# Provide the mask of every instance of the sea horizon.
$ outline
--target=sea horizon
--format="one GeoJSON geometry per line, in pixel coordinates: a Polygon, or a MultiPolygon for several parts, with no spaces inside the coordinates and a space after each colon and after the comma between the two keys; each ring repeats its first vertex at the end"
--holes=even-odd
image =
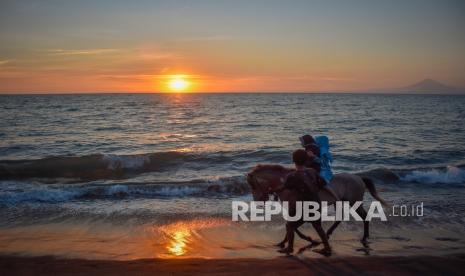
{"type": "Polygon", "coordinates": [[[179,92],[175,93],[171,92],[145,92],[123,91],[118,92],[116,91],[112,91],[110,92],[24,92],[26,93],[21,92],[5,93],[0,92],[0,96],[15,95],[55,95],[59,96],[66,95],[89,95],[112,94],[159,94],[174,95],[197,94],[216,94],[214,95],[223,94],[292,94],[345,94],[364,95],[362,94],[371,95],[429,95],[460,96],[464,96],[465,92],[455,93],[433,92],[384,92],[372,91],[374,92],[366,91],[314,91],[304,91],[300,92],[290,91],[266,91],[262,92],[258,91],[228,92],[179,92]]]}

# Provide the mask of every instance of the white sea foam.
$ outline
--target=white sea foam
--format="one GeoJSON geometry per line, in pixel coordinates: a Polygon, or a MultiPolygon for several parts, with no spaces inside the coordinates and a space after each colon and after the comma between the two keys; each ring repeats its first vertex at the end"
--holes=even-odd
{"type": "Polygon", "coordinates": [[[20,183],[15,184],[22,187],[16,190],[11,189],[15,183],[9,182],[10,190],[2,192],[0,195],[0,203],[7,204],[11,205],[28,202],[64,202],[75,198],[85,193],[85,190],[74,188],[64,188],[52,187],[39,185],[20,183]]]}
{"type": "Polygon", "coordinates": [[[110,196],[120,194],[127,194],[129,193],[129,189],[128,186],[124,185],[117,184],[119,185],[113,185],[107,188],[105,192],[106,195],[110,196]]]}
{"type": "Polygon", "coordinates": [[[158,195],[165,196],[184,196],[191,195],[202,192],[203,190],[205,190],[200,187],[193,187],[186,186],[182,187],[164,187],[161,189],[156,191],[157,196],[158,195]]]}
{"type": "Polygon", "coordinates": [[[123,185],[114,185],[107,188],[105,194],[108,196],[112,196],[124,194],[138,196],[185,196],[200,193],[205,190],[204,186],[195,187],[189,186],[160,186],[134,187],[123,185]]]}
{"type": "MultiPolygon", "coordinates": [[[[200,185],[196,186],[188,185],[128,185],[120,184],[104,186],[100,185],[86,185],[82,186],[46,184],[21,182],[22,181],[2,181],[0,188],[0,204],[13,205],[28,203],[58,203],[88,198],[93,199],[98,198],[110,200],[125,197],[150,197],[178,197],[196,195],[204,195],[203,193],[208,191],[208,185],[200,185]]],[[[216,191],[221,193],[226,191],[216,191]]]]}
{"type": "Polygon", "coordinates": [[[401,178],[401,180],[410,182],[414,182],[430,184],[439,183],[465,183],[465,170],[452,166],[448,166],[446,170],[433,169],[429,170],[416,170],[409,173],[401,178]]]}
{"type": "Polygon", "coordinates": [[[135,169],[143,167],[145,165],[150,162],[150,158],[149,157],[145,155],[133,156],[122,156],[111,154],[107,154],[103,155],[102,159],[106,164],[108,169],[114,170],[119,169],[135,169]]]}

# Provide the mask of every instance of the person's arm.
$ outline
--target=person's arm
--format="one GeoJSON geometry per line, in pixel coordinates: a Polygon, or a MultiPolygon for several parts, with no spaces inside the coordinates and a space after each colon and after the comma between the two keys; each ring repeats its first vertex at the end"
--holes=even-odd
{"type": "Polygon", "coordinates": [[[307,161],[305,166],[308,168],[314,169],[318,174],[321,170],[321,166],[319,162],[318,161],[317,157],[309,157],[309,159],[307,161]]]}

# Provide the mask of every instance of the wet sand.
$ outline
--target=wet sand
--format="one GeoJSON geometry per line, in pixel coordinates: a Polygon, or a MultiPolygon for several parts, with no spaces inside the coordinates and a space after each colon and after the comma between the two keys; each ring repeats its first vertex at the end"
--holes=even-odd
{"type": "Polygon", "coordinates": [[[337,257],[310,259],[311,258],[285,257],[264,260],[260,259],[142,259],[127,261],[68,259],[59,259],[52,257],[30,257],[0,256],[0,275],[174,275],[216,274],[231,275],[465,275],[465,254],[442,256],[382,257],[337,257]]]}

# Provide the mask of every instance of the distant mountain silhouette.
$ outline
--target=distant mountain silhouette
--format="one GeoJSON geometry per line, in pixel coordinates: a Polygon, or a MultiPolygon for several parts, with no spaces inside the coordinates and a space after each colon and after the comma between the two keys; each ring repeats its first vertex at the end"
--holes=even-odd
{"type": "Polygon", "coordinates": [[[457,94],[465,92],[465,88],[461,88],[449,86],[439,82],[428,78],[409,86],[394,89],[390,92],[405,93],[415,93],[422,94],[420,93],[431,94],[457,94]]]}

